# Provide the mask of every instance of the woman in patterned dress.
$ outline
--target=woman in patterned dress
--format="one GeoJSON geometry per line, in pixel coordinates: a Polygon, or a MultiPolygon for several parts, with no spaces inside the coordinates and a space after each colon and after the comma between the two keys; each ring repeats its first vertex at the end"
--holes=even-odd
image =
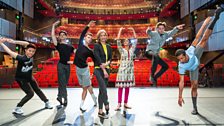
{"type": "Polygon", "coordinates": [[[134,35],[134,39],[125,39],[123,43],[124,48],[122,46],[120,38],[121,33],[124,28],[122,27],[121,27],[118,34],[117,40],[117,44],[120,55],[121,53],[120,64],[119,69],[117,75],[115,86],[118,87],[118,104],[116,109],[114,110],[116,111],[120,110],[122,100],[122,96],[123,88],[125,88],[124,106],[124,108],[129,109],[131,109],[131,107],[127,105],[129,93],[130,87],[135,86],[134,69],[134,62],[133,62],[135,54],[134,53],[136,46],[137,42],[135,30],[132,28],[127,28],[131,30],[132,30],[134,35]]]}

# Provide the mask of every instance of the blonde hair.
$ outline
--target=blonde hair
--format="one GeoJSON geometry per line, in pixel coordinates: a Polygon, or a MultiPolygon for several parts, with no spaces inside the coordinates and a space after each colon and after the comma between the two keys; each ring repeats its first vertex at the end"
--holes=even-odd
{"type": "Polygon", "coordinates": [[[98,31],[97,34],[97,42],[100,42],[100,37],[101,33],[104,33],[108,36],[107,32],[103,29],[102,29],[98,31]]]}
{"type": "Polygon", "coordinates": [[[156,24],[156,28],[157,28],[161,25],[164,25],[162,26],[166,27],[166,22],[159,22],[156,24]]]}

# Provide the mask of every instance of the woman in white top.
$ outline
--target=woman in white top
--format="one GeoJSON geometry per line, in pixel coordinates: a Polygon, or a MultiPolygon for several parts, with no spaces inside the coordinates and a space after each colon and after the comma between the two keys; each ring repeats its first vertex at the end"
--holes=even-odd
{"type": "Polygon", "coordinates": [[[125,39],[123,43],[123,48],[120,39],[121,31],[125,28],[121,27],[118,34],[117,40],[117,44],[120,55],[121,53],[120,64],[119,69],[117,75],[115,86],[118,87],[118,105],[116,109],[114,110],[116,111],[120,110],[122,100],[122,96],[123,88],[125,88],[125,89],[124,108],[129,109],[131,109],[132,108],[127,105],[129,93],[129,87],[135,86],[134,69],[134,58],[135,54],[134,53],[136,46],[137,42],[135,30],[132,28],[127,28],[133,31],[134,37],[133,39],[125,39]]]}

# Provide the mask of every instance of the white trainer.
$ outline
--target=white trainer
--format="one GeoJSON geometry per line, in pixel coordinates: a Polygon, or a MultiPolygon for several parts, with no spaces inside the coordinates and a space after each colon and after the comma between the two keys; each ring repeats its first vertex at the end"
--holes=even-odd
{"type": "Polygon", "coordinates": [[[13,110],[13,114],[20,114],[20,115],[24,113],[21,107],[17,107],[13,110]]]}
{"type": "Polygon", "coordinates": [[[48,109],[52,109],[53,107],[48,100],[45,104],[45,108],[48,109]]]}

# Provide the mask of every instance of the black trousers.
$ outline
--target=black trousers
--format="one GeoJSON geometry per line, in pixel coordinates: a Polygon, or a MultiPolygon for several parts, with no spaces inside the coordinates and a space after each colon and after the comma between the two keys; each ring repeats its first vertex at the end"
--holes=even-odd
{"type": "MultiPolygon", "coordinates": [[[[102,109],[103,107],[103,103],[105,107],[107,105],[109,104],[108,100],[107,89],[108,82],[108,78],[104,78],[104,74],[102,69],[98,68],[95,68],[94,71],[94,73],[98,82],[99,88],[99,93],[98,97],[99,109],[102,109]]],[[[109,69],[106,69],[109,75],[110,72],[109,69]]]]}
{"type": "Polygon", "coordinates": [[[151,75],[154,79],[156,79],[160,77],[169,67],[166,62],[163,61],[159,56],[160,55],[152,55],[148,52],[145,53],[147,54],[145,54],[148,59],[152,59],[151,75]],[[159,64],[162,68],[155,74],[155,73],[157,69],[157,67],[159,64]]]}
{"type": "Polygon", "coordinates": [[[57,66],[58,78],[58,85],[59,83],[58,90],[58,96],[59,98],[63,98],[67,99],[67,85],[69,80],[70,74],[70,65],[66,65],[59,62],[57,66]]]}
{"type": "Polygon", "coordinates": [[[39,96],[42,101],[47,102],[48,100],[44,94],[39,87],[35,79],[36,78],[32,78],[32,80],[18,80],[18,79],[16,80],[20,87],[25,93],[26,94],[25,97],[23,97],[21,101],[17,104],[17,107],[21,107],[26,103],[34,96],[34,92],[39,96]]]}

